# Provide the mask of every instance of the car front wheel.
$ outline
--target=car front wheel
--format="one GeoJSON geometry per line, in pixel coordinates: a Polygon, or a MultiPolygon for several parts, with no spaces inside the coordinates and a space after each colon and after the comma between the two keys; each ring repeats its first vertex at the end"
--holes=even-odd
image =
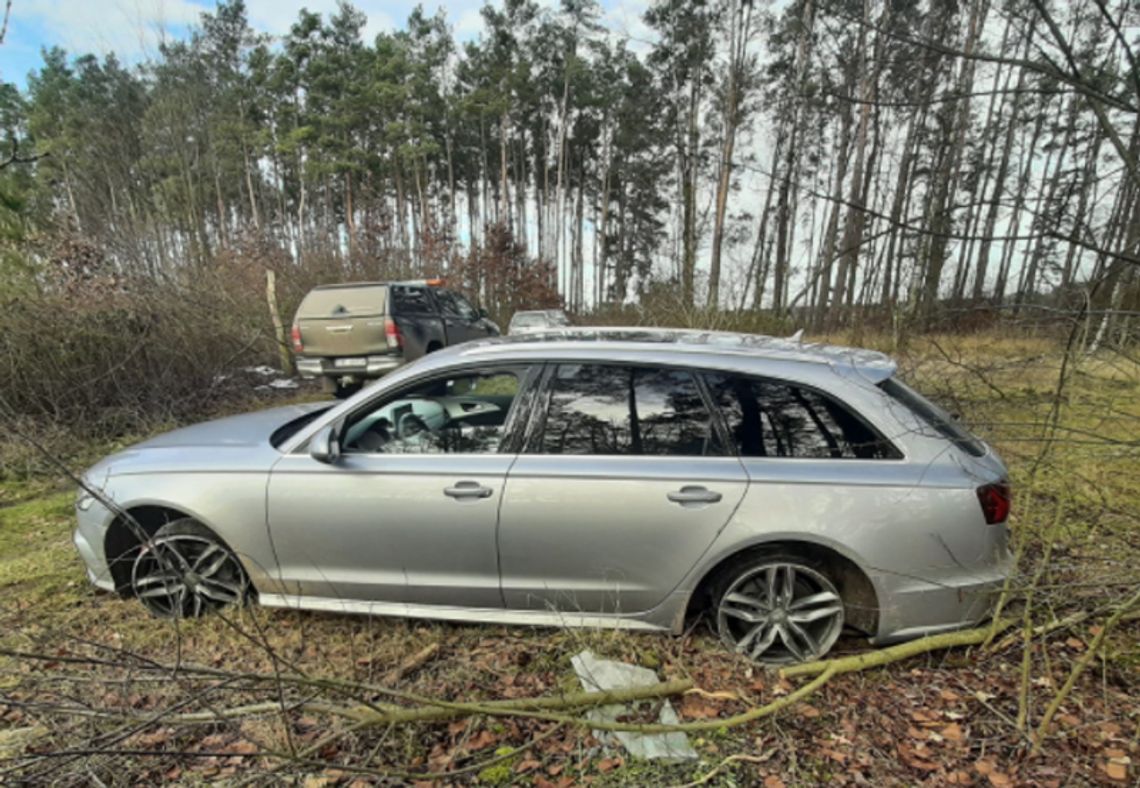
{"type": "Polygon", "coordinates": [[[844,622],[844,605],[837,587],[826,574],[826,568],[807,558],[788,555],[752,556],[736,562],[722,574],[712,593],[716,629],[723,642],[737,652],[759,663],[786,664],[820,659],[833,647],[842,630],[844,622]]]}
{"type": "Polygon", "coordinates": [[[135,595],[154,615],[164,618],[187,618],[196,617],[245,601],[249,587],[248,579],[236,555],[207,528],[193,519],[183,518],[164,525],[140,551],[133,564],[131,583],[135,595]]]}

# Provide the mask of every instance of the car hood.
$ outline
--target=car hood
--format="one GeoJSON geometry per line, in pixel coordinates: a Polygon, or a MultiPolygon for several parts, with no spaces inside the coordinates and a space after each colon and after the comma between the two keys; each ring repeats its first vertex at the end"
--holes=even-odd
{"type": "Polygon", "coordinates": [[[266,470],[281,454],[269,443],[273,432],[294,419],[328,407],[329,403],[307,403],[269,409],[205,422],[177,429],[148,439],[107,457],[87,471],[88,478],[97,483],[111,475],[128,473],[205,470],[212,471],[239,470],[266,470]]]}
{"type": "Polygon", "coordinates": [[[306,403],[263,410],[209,421],[181,428],[153,437],[135,445],[132,449],[141,449],[204,446],[219,448],[243,446],[269,445],[270,436],[279,427],[294,419],[321,408],[327,407],[327,403],[306,403]]]}

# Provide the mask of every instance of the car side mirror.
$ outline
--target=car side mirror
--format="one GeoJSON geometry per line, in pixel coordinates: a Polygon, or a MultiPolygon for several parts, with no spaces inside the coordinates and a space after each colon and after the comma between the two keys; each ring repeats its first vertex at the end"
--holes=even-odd
{"type": "Polygon", "coordinates": [[[486,309],[479,307],[477,311],[478,318],[482,319],[486,319],[488,317],[488,313],[486,309]]]}
{"type": "Polygon", "coordinates": [[[339,439],[335,425],[330,425],[317,432],[309,441],[309,454],[314,460],[326,464],[334,464],[338,461],[341,454],[341,449],[339,439]]]}

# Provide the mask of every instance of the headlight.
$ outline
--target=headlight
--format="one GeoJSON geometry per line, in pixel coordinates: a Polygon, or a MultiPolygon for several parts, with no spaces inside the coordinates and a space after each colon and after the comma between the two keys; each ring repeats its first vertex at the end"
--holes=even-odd
{"type": "Polygon", "coordinates": [[[80,511],[87,511],[97,499],[87,491],[81,488],[75,503],[76,509],[80,511]]]}

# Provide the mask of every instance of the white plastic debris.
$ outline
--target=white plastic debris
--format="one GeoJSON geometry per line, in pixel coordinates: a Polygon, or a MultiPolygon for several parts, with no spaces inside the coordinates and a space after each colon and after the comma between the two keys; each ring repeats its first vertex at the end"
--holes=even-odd
{"type": "MultiPolygon", "coordinates": [[[[571,658],[571,662],[583,688],[588,691],[600,691],[656,685],[660,682],[652,670],[616,661],[599,659],[592,651],[586,650],[571,658]]],[[[647,759],[693,760],[698,757],[684,733],[648,734],[594,731],[594,736],[601,741],[617,740],[633,757],[647,759]]],[[[632,707],[613,704],[588,711],[587,718],[596,721],[616,721],[619,716],[630,713],[632,707]]],[[[678,724],[680,720],[669,701],[664,701],[657,722],[664,724],[678,724]]]]}
{"type": "Polygon", "coordinates": [[[260,375],[264,377],[268,377],[281,374],[280,371],[265,365],[246,367],[241,370],[247,373],[260,375]]]}
{"type": "Polygon", "coordinates": [[[295,379],[280,378],[271,381],[268,385],[274,389],[286,390],[297,389],[299,384],[295,379]]]}

